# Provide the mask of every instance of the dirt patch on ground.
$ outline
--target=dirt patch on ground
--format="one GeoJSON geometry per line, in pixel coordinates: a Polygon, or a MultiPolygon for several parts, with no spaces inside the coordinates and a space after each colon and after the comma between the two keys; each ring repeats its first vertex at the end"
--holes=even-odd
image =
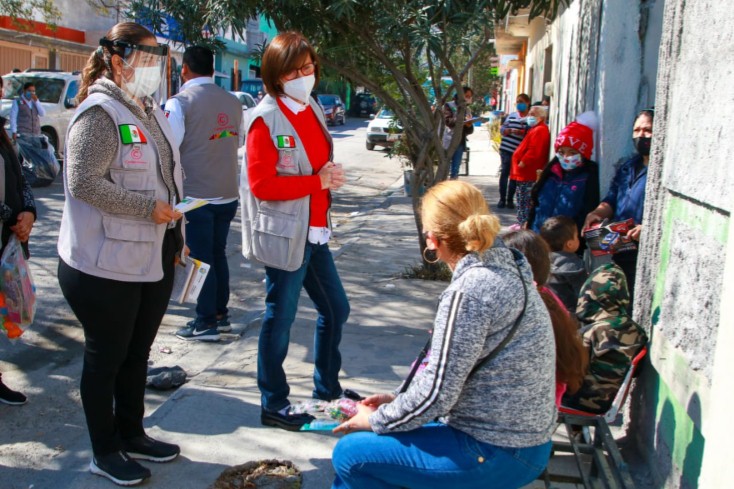
{"type": "Polygon", "coordinates": [[[302,475],[299,469],[290,461],[268,460],[250,462],[226,469],[217,479],[209,489],[300,489],[302,484],[302,475]]]}

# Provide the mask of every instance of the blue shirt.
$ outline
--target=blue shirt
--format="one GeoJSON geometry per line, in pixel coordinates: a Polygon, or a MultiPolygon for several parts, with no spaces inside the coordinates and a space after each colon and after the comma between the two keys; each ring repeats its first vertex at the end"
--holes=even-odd
{"type": "Polygon", "coordinates": [[[608,193],[602,201],[610,205],[614,211],[613,221],[617,222],[632,218],[636,224],[642,224],[645,196],[645,189],[647,177],[647,169],[640,155],[635,155],[618,169],[611,183],[608,193]]]}

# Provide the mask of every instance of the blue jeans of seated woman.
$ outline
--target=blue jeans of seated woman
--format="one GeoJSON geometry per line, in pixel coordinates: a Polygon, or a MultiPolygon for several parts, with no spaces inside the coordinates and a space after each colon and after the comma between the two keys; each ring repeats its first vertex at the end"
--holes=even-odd
{"type": "Polygon", "coordinates": [[[454,489],[484,488],[501,489],[519,488],[535,480],[545,467],[550,456],[551,442],[529,448],[505,448],[478,441],[465,433],[443,424],[432,423],[412,431],[381,435],[370,432],[360,432],[347,435],[338,442],[333,451],[332,462],[337,473],[331,489],[449,488],[454,489]]]}
{"type": "Polygon", "coordinates": [[[283,366],[288,350],[291,325],[295,319],[301,290],[305,289],[318,313],[314,343],[314,386],[313,397],[330,401],[343,394],[338,378],[341,365],[341,355],[339,349],[343,326],[349,315],[350,309],[347,297],[336,269],[332,255],[327,244],[318,245],[306,243],[303,265],[298,270],[290,272],[266,266],[266,308],[259,337],[258,354],[258,386],[261,392],[262,408],[271,411],[281,410],[289,405],[289,388],[283,366]]]}

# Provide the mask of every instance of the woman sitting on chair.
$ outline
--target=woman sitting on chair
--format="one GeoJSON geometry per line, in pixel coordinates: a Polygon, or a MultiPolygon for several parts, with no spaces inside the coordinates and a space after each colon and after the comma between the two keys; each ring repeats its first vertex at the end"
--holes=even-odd
{"type": "Polygon", "coordinates": [[[338,442],[332,454],[336,473],[333,488],[370,488],[429,487],[471,488],[476,487],[511,488],[522,487],[536,478],[547,464],[556,417],[554,402],[555,346],[548,312],[532,283],[532,273],[527,261],[522,255],[507,248],[497,236],[500,228],[499,219],[490,213],[482,193],[473,185],[460,181],[443,181],[429,190],[422,201],[422,221],[428,249],[453,270],[452,282],[441,296],[435,321],[428,365],[403,385],[398,394],[380,394],[371,396],[358,405],[359,413],[334,430],[350,434],[338,442]]]}

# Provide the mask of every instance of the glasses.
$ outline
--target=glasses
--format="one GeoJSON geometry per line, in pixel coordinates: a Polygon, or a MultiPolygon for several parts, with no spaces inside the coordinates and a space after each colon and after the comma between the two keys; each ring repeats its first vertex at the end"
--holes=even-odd
{"type": "Polygon", "coordinates": [[[316,66],[316,63],[307,63],[299,68],[286,73],[283,78],[287,80],[292,80],[298,77],[299,73],[303,76],[308,76],[314,74],[316,66]]]}

